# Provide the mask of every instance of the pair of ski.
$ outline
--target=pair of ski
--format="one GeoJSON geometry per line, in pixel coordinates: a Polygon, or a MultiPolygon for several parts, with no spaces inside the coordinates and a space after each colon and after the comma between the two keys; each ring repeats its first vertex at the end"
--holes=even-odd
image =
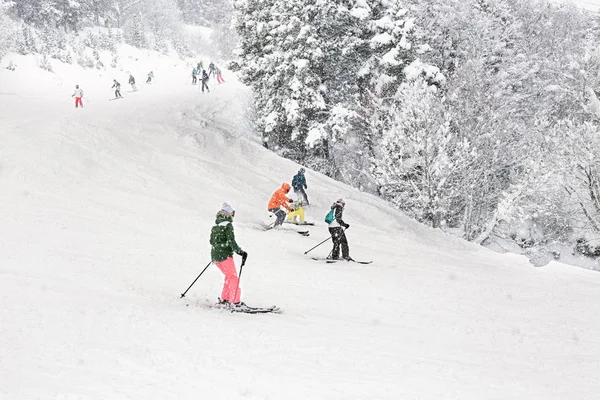
{"type": "MultiPolygon", "coordinates": [[[[307,230],[303,230],[305,231],[294,231],[303,236],[310,236],[310,232],[307,230]]],[[[269,224],[269,225],[265,227],[265,231],[268,231],[273,229],[274,228],[273,224],[269,224]]],[[[299,224],[291,223],[297,225],[302,225],[300,224],[299,224]]],[[[310,225],[308,224],[303,224],[306,225],[310,225]]]]}
{"type": "Polygon", "coordinates": [[[233,305],[217,303],[212,305],[207,305],[208,308],[212,308],[231,312],[232,313],[258,314],[273,313],[277,314],[281,314],[282,310],[277,306],[265,307],[252,307],[245,304],[241,305],[233,305]]]}
{"type": "Polygon", "coordinates": [[[306,222],[302,223],[290,221],[286,221],[283,223],[297,225],[302,226],[306,225],[313,226],[316,224],[313,222],[306,222]]]}
{"type": "MultiPolygon", "coordinates": [[[[300,226],[313,226],[316,224],[308,222],[302,223],[287,221],[284,223],[288,224],[300,226]]],[[[310,234],[308,230],[304,231],[297,231],[300,235],[307,236],[311,235],[310,234]]]]}
{"type": "Polygon", "coordinates": [[[334,263],[347,261],[345,262],[351,262],[359,264],[370,264],[374,261],[361,261],[353,260],[335,259],[331,259],[314,257],[311,259],[318,261],[324,261],[327,263],[334,263]]]}

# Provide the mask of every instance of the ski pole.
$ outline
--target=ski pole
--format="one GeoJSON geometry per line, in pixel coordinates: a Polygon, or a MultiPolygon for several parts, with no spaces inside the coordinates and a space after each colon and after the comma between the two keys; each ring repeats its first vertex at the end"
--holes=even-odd
{"type": "Polygon", "coordinates": [[[318,247],[326,242],[332,238],[330,237],[328,237],[328,238],[324,240],[312,248],[306,251],[304,254],[308,254],[311,251],[318,247]]]}
{"type": "MultiPolygon", "coordinates": [[[[247,257],[247,252],[242,258],[242,262],[240,268],[240,270],[238,278],[238,284],[235,291],[233,300],[235,303],[235,301],[241,280],[241,278],[243,267],[245,264],[247,257]]],[[[233,310],[232,311],[233,313],[233,310]]]]}
{"type": "Polygon", "coordinates": [[[202,271],[196,278],[183,294],[181,294],[181,298],[183,298],[185,295],[195,283],[200,277],[208,268],[212,263],[212,261],[210,261],[202,271]]]}

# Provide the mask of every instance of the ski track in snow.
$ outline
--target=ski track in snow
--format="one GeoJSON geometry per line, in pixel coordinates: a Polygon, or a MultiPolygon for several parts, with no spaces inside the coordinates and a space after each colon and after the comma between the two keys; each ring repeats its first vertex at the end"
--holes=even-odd
{"type": "Polygon", "coordinates": [[[600,274],[555,263],[543,268],[533,268],[523,256],[498,254],[417,224],[378,199],[308,170],[310,205],[306,219],[317,222],[308,238],[292,233],[298,227],[262,232],[255,228],[268,220],[266,205],[271,194],[297,171],[298,166],[265,150],[244,129],[248,90],[231,80],[204,95],[174,79],[144,86],[124,102],[103,101],[101,94],[79,111],[47,89],[36,91],[3,86],[1,91],[18,95],[0,97],[0,186],[4,200],[0,204],[0,399],[8,399],[408,399],[597,399],[600,392],[600,274]],[[223,275],[212,265],[183,299],[178,298],[210,260],[208,237],[216,212],[225,200],[237,208],[235,226],[238,243],[250,254],[242,276],[243,299],[251,306],[278,305],[283,315],[242,315],[198,306],[219,296],[223,275]],[[332,201],[343,196],[352,257],[375,261],[369,265],[318,262],[309,257],[328,255],[330,241],[307,255],[302,253],[329,236],[323,219],[332,201]]]}

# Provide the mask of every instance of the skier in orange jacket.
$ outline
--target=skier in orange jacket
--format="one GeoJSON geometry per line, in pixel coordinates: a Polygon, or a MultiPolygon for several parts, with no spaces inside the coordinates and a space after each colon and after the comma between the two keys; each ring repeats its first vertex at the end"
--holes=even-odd
{"type": "Polygon", "coordinates": [[[275,222],[273,227],[276,227],[282,225],[284,221],[287,214],[286,210],[291,212],[291,207],[287,204],[293,201],[293,200],[287,197],[287,193],[290,191],[291,187],[289,183],[283,183],[280,189],[277,190],[272,196],[268,204],[268,210],[274,214],[278,218],[275,222]],[[284,211],[282,207],[285,209],[284,211]]]}

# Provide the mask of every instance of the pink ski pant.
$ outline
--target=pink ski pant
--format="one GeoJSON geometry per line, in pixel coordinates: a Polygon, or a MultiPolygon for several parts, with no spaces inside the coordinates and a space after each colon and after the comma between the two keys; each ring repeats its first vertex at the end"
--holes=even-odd
{"type": "Polygon", "coordinates": [[[236,267],[232,256],[220,262],[215,262],[215,264],[221,271],[225,276],[224,284],[221,296],[221,300],[227,300],[231,302],[239,302],[241,297],[241,290],[238,285],[239,285],[239,279],[237,275],[236,267]]]}

